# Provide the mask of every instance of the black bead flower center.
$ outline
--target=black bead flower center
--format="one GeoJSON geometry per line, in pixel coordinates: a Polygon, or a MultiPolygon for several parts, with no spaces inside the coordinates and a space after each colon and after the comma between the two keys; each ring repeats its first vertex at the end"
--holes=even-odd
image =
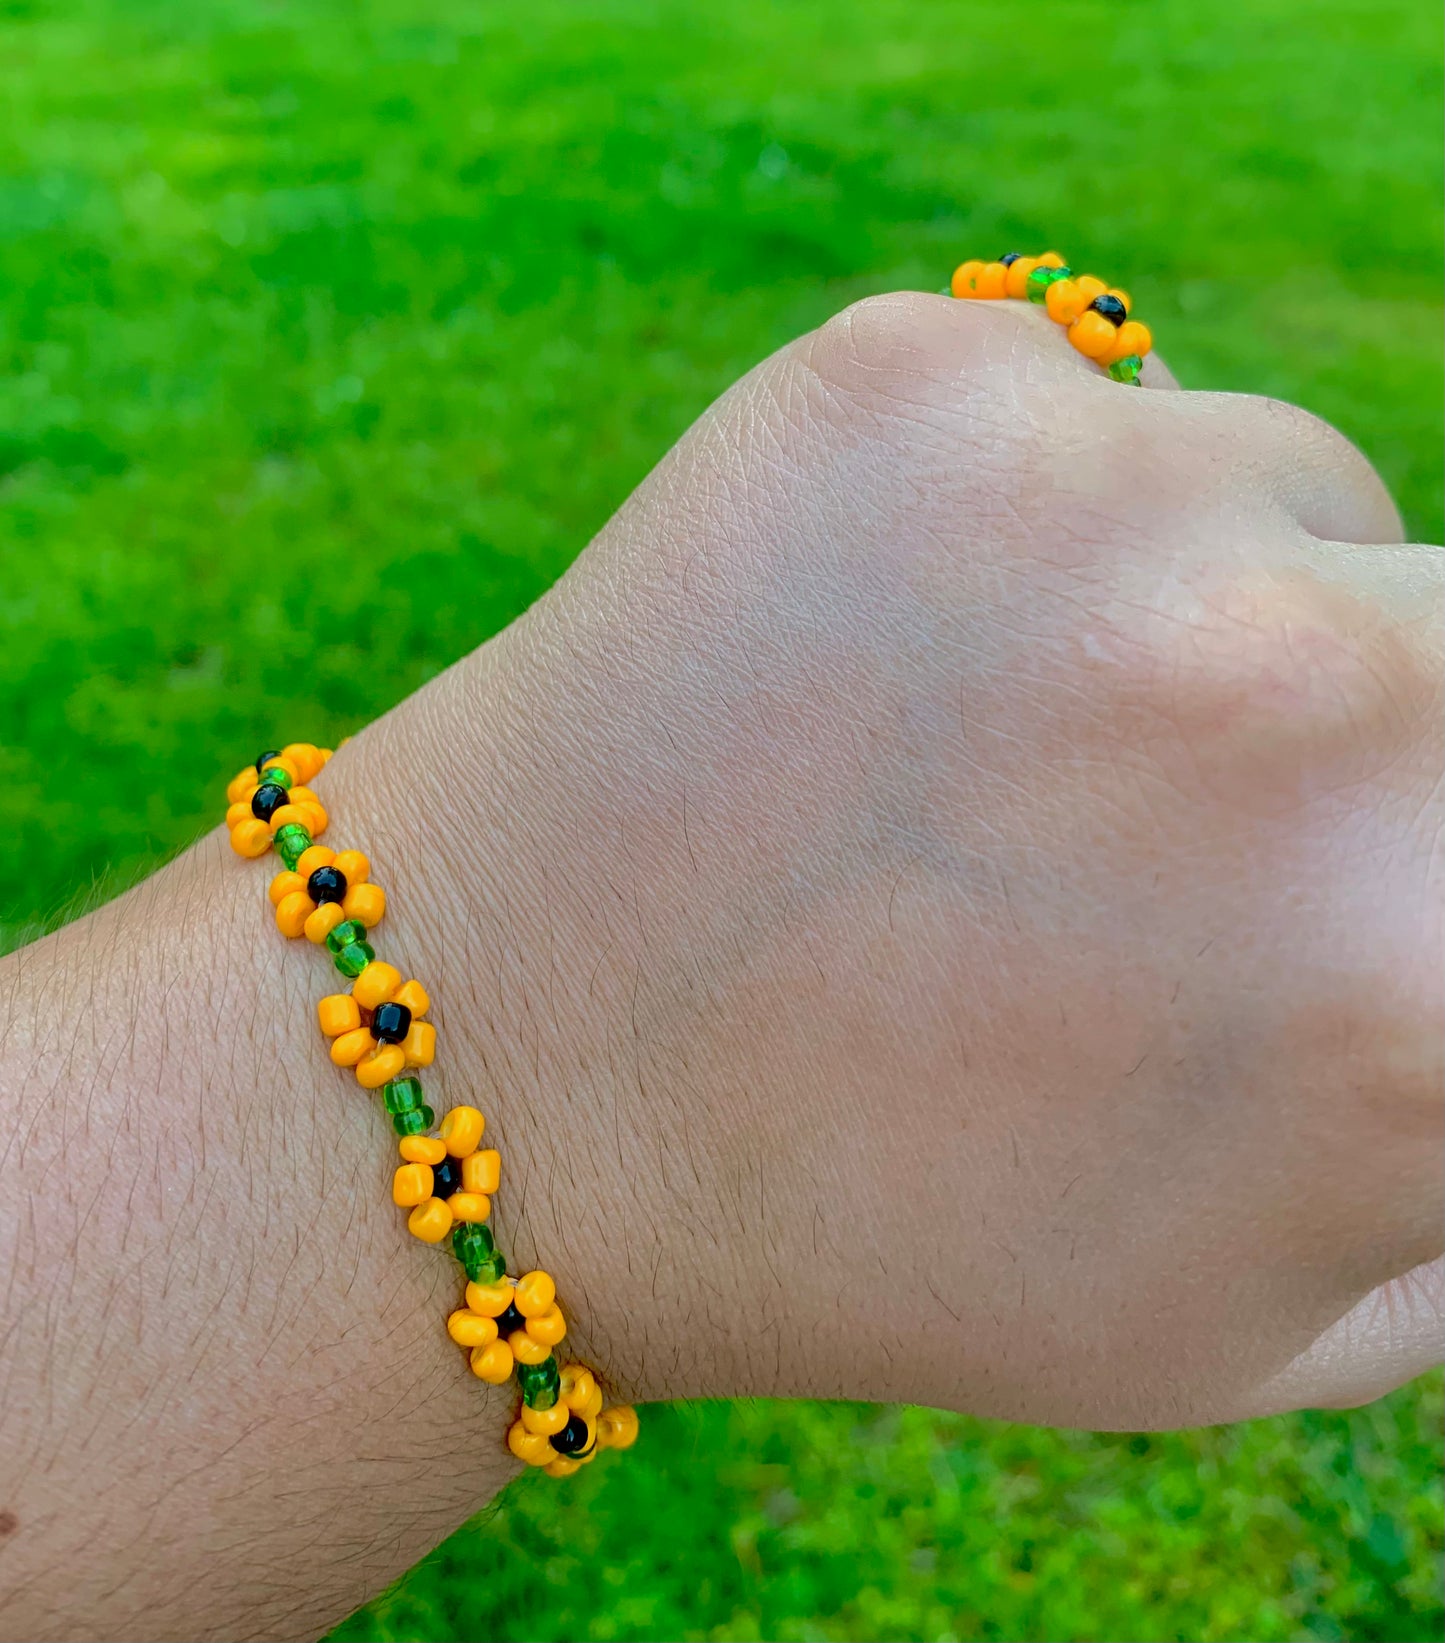
{"type": "Polygon", "coordinates": [[[307,881],[306,892],[318,906],[327,903],[339,903],[343,901],[348,889],[348,884],[345,875],[332,866],[322,866],[313,871],[307,881]]]}
{"type": "Polygon", "coordinates": [[[405,1005],[394,1002],[386,1002],[376,1008],[371,1021],[371,1033],[381,1043],[400,1043],[406,1039],[412,1024],[412,1011],[405,1005]]]}
{"type": "Polygon", "coordinates": [[[565,1456],[576,1456],[586,1452],[589,1446],[589,1436],[588,1423],[582,1415],[573,1412],[564,1428],[551,1436],[550,1440],[553,1447],[565,1456]]]}
{"type": "Polygon", "coordinates": [[[1117,327],[1121,326],[1127,317],[1127,309],[1120,299],[1111,295],[1103,294],[1093,300],[1089,305],[1092,310],[1099,313],[1117,327]]]}
{"type": "Polygon", "coordinates": [[[289,801],[288,791],[280,785],[267,782],[258,787],[252,797],[251,806],[253,815],[265,822],[269,822],[274,812],[289,801]]]}

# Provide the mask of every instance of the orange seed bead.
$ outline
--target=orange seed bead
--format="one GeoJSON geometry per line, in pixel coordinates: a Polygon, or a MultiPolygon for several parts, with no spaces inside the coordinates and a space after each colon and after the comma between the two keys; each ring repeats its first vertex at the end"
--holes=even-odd
{"type": "Polygon", "coordinates": [[[1038,266],[1056,268],[1066,266],[1066,259],[1060,254],[1055,251],[1048,251],[1038,258],[1038,266]]]}
{"type": "Polygon", "coordinates": [[[311,832],[311,822],[306,812],[306,807],[292,804],[288,801],[272,812],[268,825],[273,834],[283,826],[298,825],[311,832]]]}
{"type": "Polygon", "coordinates": [[[414,1020],[425,1016],[430,1006],[430,1000],[426,991],[418,981],[411,979],[404,983],[393,996],[393,1001],[405,1005],[410,1011],[414,1020]]]}
{"type": "Polygon", "coordinates": [[[1046,288],[1045,305],[1048,316],[1058,324],[1070,325],[1085,308],[1086,304],[1075,282],[1069,279],[1055,281],[1046,288]]]}
{"type": "Polygon", "coordinates": [[[340,923],[344,921],[344,914],[339,904],[330,902],[321,904],[307,919],[304,928],[304,933],[311,942],[318,944],[324,942],[327,935],[340,923]]]}
{"type": "Polygon", "coordinates": [[[598,1419],[598,1442],[600,1447],[620,1450],[630,1448],[637,1439],[639,1424],[636,1412],[631,1406],[622,1405],[608,1408],[602,1411],[598,1419]]]}
{"type": "Polygon", "coordinates": [[[404,1137],[400,1140],[399,1151],[402,1158],[410,1162],[423,1163],[434,1166],[442,1162],[446,1155],[445,1146],[437,1137],[418,1135],[404,1137]]]}
{"type": "Polygon", "coordinates": [[[438,1243],[448,1235],[452,1226],[452,1217],[446,1201],[435,1197],[431,1197],[413,1209],[408,1219],[408,1229],[416,1238],[429,1243],[438,1243]]]}
{"type": "Polygon", "coordinates": [[[547,1475],[559,1479],[572,1476],[581,1468],[582,1462],[570,1457],[558,1455],[556,1459],[547,1464],[545,1468],[547,1475]]]}
{"type": "Polygon", "coordinates": [[[320,770],[325,762],[320,749],[313,744],[301,743],[289,744],[281,750],[281,757],[289,763],[295,771],[300,782],[309,782],[320,770]]]}
{"type": "Polygon", "coordinates": [[[225,823],[228,830],[233,828],[246,818],[252,815],[250,801],[244,799],[230,804],[226,812],[225,823]]]}
{"type": "Polygon", "coordinates": [[[485,1222],[491,1215],[491,1201],[487,1195],[460,1190],[452,1193],[449,1202],[455,1219],[460,1222],[471,1223],[485,1222]]]}
{"type": "Polygon", "coordinates": [[[434,1175],[432,1168],[423,1163],[409,1162],[398,1167],[394,1174],[392,1192],[393,1202],[399,1206],[411,1208],[423,1203],[433,1195],[434,1175]]]}
{"type": "Polygon", "coordinates": [[[428,1067],[434,1062],[436,1047],[436,1028],[427,1022],[414,1020],[403,1043],[407,1065],[419,1067],[428,1067]]]}
{"type": "Polygon", "coordinates": [[[514,1366],[513,1354],[505,1341],[494,1340],[490,1344],[473,1349],[470,1359],[471,1371],[484,1381],[498,1385],[503,1384],[511,1377],[514,1366]]]}
{"type": "Polygon", "coordinates": [[[305,880],[298,872],[284,871],[274,876],[268,891],[268,896],[273,908],[293,892],[305,890],[305,880]]]}
{"type": "Polygon", "coordinates": [[[336,1066],[355,1067],[376,1048],[376,1041],[367,1027],[359,1026],[354,1029],[343,1033],[333,1040],[330,1049],[330,1058],[336,1066]]]}
{"type": "Polygon", "coordinates": [[[508,1429],[507,1441],[510,1451],[517,1457],[530,1465],[539,1466],[549,1464],[556,1456],[556,1452],[546,1436],[532,1432],[519,1420],[508,1429]]]}
{"type": "Polygon", "coordinates": [[[550,1347],[537,1340],[524,1330],[516,1330],[508,1338],[508,1343],[517,1362],[528,1365],[534,1365],[542,1362],[551,1355],[550,1347]]]}
{"type": "Polygon", "coordinates": [[[1107,287],[1105,282],[1092,275],[1082,275],[1075,278],[1076,287],[1085,295],[1086,305],[1099,296],[1106,293],[1107,287]]]}
{"type": "Polygon", "coordinates": [[[231,845],[235,853],[252,860],[262,855],[270,848],[271,839],[269,826],[252,815],[233,827],[230,834],[231,845]]]}
{"type": "Polygon", "coordinates": [[[463,1190],[473,1193],[496,1194],[500,1183],[500,1153],[493,1149],[476,1152],[463,1159],[461,1165],[461,1175],[463,1190]]]}
{"type": "Polygon", "coordinates": [[[338,853],[333,864],[346,879],[349,887],[368,881],[370,874],[370,865],[367,857],[362,852],[355,850],[347,850],[338,853]]]}
{"type": "Polygon", "coordinates": [[[513,1304],[514,1286],[509,1280],[504,1279],[491,1284],[484,1285],[471,1281],[467,1282],[465,1294],[467,1306],[473,1311],[489,1317],[500,1317],[513,1304]]]}
{"type": "Polygon", "coordinates": [[[356,1064],[356,1075],[359,1083],[366,1089],[376,1089],[396,1078],[405,1070],[405,1054],[399,1044],[383,1044],[356,1064]]]}
{"type": "Polygon", "coordinates": [[[520,1419],[529,1430],[544,1436],[550,1436],[563,1430],[567,1423],[571,1412],[565,1403],[559,1401],[547,1410],[536,1409],[524,1404],[520,1412],[520,1419]]]}
{"type": "Polygon", "coordinates": [[[322,1032],[328,1037],[335,1038],[354,1030],[360,1026],[360,1010],[349,993],[325,996],[318,1003],[318,1015],[322,1032]]]}
{"type": "Polygon", "coordinates": [[[528,1318],[525,1327],[527,1334],[550,1349],[558,1344],[565,1338],[566,1332],[565,1320],[560,1308],[555,1303],[548,1311],[538,1316],[528,1318]]]}
{"type": "Polygon", "coordinates": [[[1085,310],[1071,325],[1068,332],[1069,340],[1076,350],[1090,359],[1097,359],[1114,347],[1116,340],[1116,328],[1100,313],[1085,310]]]}
{"type": "Polygon", "coordinates": [[[560,1400],[575,1412],[583,1412],[592,1395],[599,1390],[592,1372],[581,1364],[572,1364],[563,1368],[560,1373],[560,1400]]]}
{"type": "Polygon", "coordinates": [[[468,1310],[457,1310],[450,1314],[447,1320],[447,1330],[453,1341],[466,1348],[485,1347],[498,1339],[498,1326],[493,1318],[482,1316],[468,1310]]]}
{"type": "Polygon", "coordinates": [[[391,999],[401,982],[401,974],[395,967],[382,961],[374,960],[366,965],[353,982],[352,995],[360,1006],[367,1009],[374,1009],[391,999]]]}
{"type": "Polygon", "coordinates": [[[380,886],[368,882],[349,887],[344,899],[343,905],[346,918],[356,920],[368,928],[374,927],[384,916],[386,905],[385,893],[380,886]]]}
{"type": "Polygon", "coordinates": [[[1125,357],[1130,354],[1136,354],[1143,358],[1149,353],[1152,347],[1152,334],[1147,326],[1140,322],[1128,319],[1118,328],[1116,346],[1123,350],[1117,357],[1125,357]]]}
{"type": "MultiPolygon", "coordinates": [[[[298,859],[296,871],[304,879],[309,878],[311,873],[324,866],[334,865],[335,853],[326,846],[314,844],[304,851],[298,859]]],[[[294,792],[291,801],[295,802],[294,792]]]]}
{"type": "Polygon", "coordinates": [[[984,265],[981,260],[973,259],[960,264],[953,273],[950,284],[950,288],[955,298],[968,298],[974,296],[974,281],[984,265]]]}
{"type": "Polygon", "coordinates": [[[445,1116],[440,1126],[439,1133],[452,1157],[462,1159],[475,1151],[484,1131],[485,1121],[480,1111],[470,1105],[461,1105],[450,1110],[445,1116]]]}
{"type": "Polygon", "coordinates": [[[292,939],[299,937],[303,932],[307,919],[315,909],[315,905],[305,890],[289,893],[275,908],[275,920],[278,928],[283,935],[292,939]]]}
{"type": "Polygon", "coordinates": [[[519,1312],[525,1317],[537,1317],[547,1312],[554,1304],[556,1297],[556,1284],[546,1271],[534,1270],[524,1275],[517,1283],[515,1304],[519,1312]]]}
{"type": "Polygon", "coordinates": [[[984,265],[975,280],[975,295],[982,299],[1000,299],[1004,297],[1008,269],[1003,263],[991,262],[984,265]]]}
{"type": "Polygon", "coordinates": [[[257,785],[257,774],[254,764],[245,767],[232,778],[227,787],[226,796],[229,803],[234,803],[249,798],[249,794],[257,785]]]}
{"type": "Polygon", "coordinates": [[[291,804],[289,808],[302,812],[303,824],[314,838],[323,834],[329,826],[329,817],[324,807],[314,800],[291,804]]]}
{"type": "Polygon", "coordinates": [[[1026,284],[1028,276],[1038,265],[1038,259],[1021,255],[1008,265],[1005,286],[1005,295],[1010,298],[1018,299],[1026,297],[1026,284]]]}

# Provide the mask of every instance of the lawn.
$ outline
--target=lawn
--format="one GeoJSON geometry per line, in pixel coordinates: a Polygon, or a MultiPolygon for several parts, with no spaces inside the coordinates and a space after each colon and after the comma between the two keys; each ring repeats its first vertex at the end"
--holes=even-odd
{"type": "MultiPolygon", "coordinates": [[[[693,417],[755,359],[855,297],[896,286],[937,289],[961,256],[1051,244],[1129,286],[1186,383],[1292,397],[1341,425],[1387,474],[1415,535],[1440,540],[1441,41],[1437,14],[1411,0],[1005,4],[1005,0],[739,0],[725,7],[399,0],[0,0],[0,826],[0,934],[10,944],[151,867],[212,823],[216,780],[274,736],[341,737],[492,634],[548,585],[693,417]]],[[[827,1406],[710,1406],[655,1413],[639,1449],[561,1488],[521,1485],[335,1635],[339,1638],[1427,1639],[1442,1635],[1438,1375],[1371,1409],[1160,1437],[1060,1434],[907,1411],[827,1406]]]]}

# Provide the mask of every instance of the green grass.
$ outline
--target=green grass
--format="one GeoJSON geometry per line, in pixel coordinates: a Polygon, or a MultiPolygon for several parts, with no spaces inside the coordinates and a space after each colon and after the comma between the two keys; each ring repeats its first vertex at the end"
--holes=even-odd
{"type": "MultiPolygon", "coordinates": [[[[1429,8],[1396,0],[1101,4],[831,0],[828,5],[462,4],[455,0],[0,0],[0,825],[0,915],[10,942],[171,853],[212,820],[215,782],[272,735],[341,736],[486,638],[551,581],[687,423],[742,369],[848,300],[893,285],[936,289],[961,255],[1052,243],[1127,284],[1187,383],[1290,396],[1342,425],[1387,474],[1417,536],[1440,537],[1440,34],[1429,8]]],[[[658,1413],[638,1451],[561,1489],[516,1487],[339,1637],[1431,1638],[1441,1634],[1438,1375],[1373,1409],[1151,1439],[1064,1435],[908,1412],[768,1405],[658,1413]]]]}

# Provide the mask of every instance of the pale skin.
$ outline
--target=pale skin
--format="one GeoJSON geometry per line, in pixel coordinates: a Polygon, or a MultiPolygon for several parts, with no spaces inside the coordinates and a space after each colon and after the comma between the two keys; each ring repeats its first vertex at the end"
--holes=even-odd
{"type": "MultiPolygon", "coordinates": [[[[427,1085],[436,1106],[475,1100],[505,1161],[495,1224],[514,1267],[555,1273],[576,1349],[618,1398],[763,1395],[905,1400],[1034,1422],[1160,1428],[1375,1397],[1439,1358],[1441,554],[1401,542],[1398,515],[1366,461],[1329,428],[1275,402],[1110,385],[1033,309],[905,295],[862,303],[760,366],[706,414],[533,611],[351,742],[317,780],[339,843],[368,850],[392,901],[379,946],[433,991],[442,1049],[427,1085]]],[[[334,1623],[484,1503],[518,1470],[500,1443],[515,1399],[476,1381],[441,1328],[460,1291],[451,1258],[411,1241],[387,1192],[393,1148],[372,1100],[329,1064],[312,1012],[334,978],[309,943],[284,943],[269,922],[268,865],[240,862],[216,833],[131,893],[0,964],[6,1142],[0,1207],[0,1632],[14,1638],[308,1637],[334,1623]]]]}

